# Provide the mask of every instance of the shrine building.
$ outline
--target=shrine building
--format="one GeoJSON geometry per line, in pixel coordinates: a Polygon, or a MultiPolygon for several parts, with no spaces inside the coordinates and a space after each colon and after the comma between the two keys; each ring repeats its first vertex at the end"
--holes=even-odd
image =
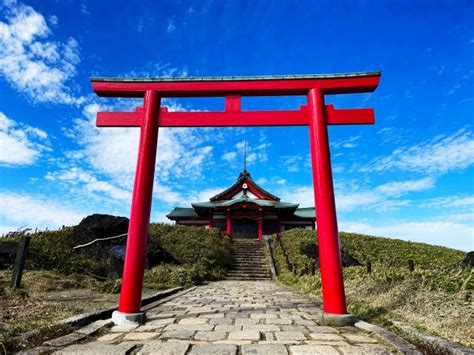
{"type": "Polygon", "coordinates": [[[300,208],[298,203],[280,201],[280,198],[263,189],[252,179],[250,173],[244,169],[240,174],[236,182],[227,189],[212,197],[209,201],[192,203],[190,208],[176,207],[166,216],[177,224],[191,226],[202,226],[208,228],[218,228],[233,238],[263,239],[264,236],[295,228],[315,229],[315,207],[300,208]]]}

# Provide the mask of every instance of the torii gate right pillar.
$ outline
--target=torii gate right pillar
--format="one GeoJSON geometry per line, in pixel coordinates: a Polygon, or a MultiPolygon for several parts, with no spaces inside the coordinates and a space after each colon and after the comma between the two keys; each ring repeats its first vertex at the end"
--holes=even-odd
{"type": "Polygon", "coordinates": [[[326,110],[324,99],[324,94],[321,89],[314,88],[309,91],[307,96],[310,146],[313,177],[313,182],[317,220],[320,266],[324,312],[326,316],[339,315],[335,317],[344,317],[347,313],[343,281],[337,222],[333,184],[328,137],[326,110]]]}

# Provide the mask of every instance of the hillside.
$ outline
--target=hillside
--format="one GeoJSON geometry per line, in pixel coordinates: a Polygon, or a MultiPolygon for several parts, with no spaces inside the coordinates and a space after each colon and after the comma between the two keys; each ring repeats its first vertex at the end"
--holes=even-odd
{"type": "MultiPolygon", "coordinates": [[[[459,265],[466,254],[460,251],[431,245],[350,233],[340,233],[343,259],[359,265],[344,268],[345,285],[349,311],[364,320],[379,324],[397,331],[395,323],[399,321],[425,331],[473,347],[470,323],[474,316],[472,305],[472,295],[474,288],[474,281],[472,269],[463,269],[459,265]],[[410,271],[408,267],[409,260],[413,261],[414,271],[410,271]],[[367,267],[369,261],[372,266],[369,274],[367,267]]],[[[320,295],[321,282],[318,271],[312,276],[310,264],[318,264],[316,241],[313,231],[295,229],[280,234],[280,240],[274,235],[275,257],[280,271],[279,280],[285,283],[315,294],[320,295]],[[284,255],[285,250],[288,260],[284,255]]]]}
{"type": "MultiPolygon", "coordinates": [[[[0,270],[0,348],[5,347],[9,353],[40,344],[46,339],[58,336],[70,330],[51,325],[57,321],[78,314],[116,305],[120,288],[121,280],[106,280],[111,248],[117,241],[107,241],[93,244],[87,251],[73,250],[73,246],[93,240],[95,236],[85,234],[88,239],[78,239],[74,226],[55,231],[43,231],[32,234],[22,283],[20,289],[13,289],[9,287],[11,275],[11,269],[0,270]],[[23,333],[37,329],[41,334],[32,338],[25,339],[23,333]]],[[[147,261],[148,266],[144,276],[144,295],[150,295],[158,290],[180,286],[188,287],[199,284],[207,280],[217,280],[223,278],[226,269],[230,262],[231,241],[217,229],[206,229],[194,227],[173,226],[164,224],[150,224],[147,261]]],[[[17,236],[0,239],[0,243],[19,241],[17,236]]],[[[120,240],[118,245],[123,245],[126,240],[120,240]]]]}

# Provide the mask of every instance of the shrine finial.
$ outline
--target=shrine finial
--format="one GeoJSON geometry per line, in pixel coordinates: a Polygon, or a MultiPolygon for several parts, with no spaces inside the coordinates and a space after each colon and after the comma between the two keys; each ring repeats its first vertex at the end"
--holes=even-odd
{"type": "Polygon", "coordinates": [[[246,157],[247,143],[245,139],[244,141],[244,168],[243,170],[245,174],[246,172],[246,157]]]}

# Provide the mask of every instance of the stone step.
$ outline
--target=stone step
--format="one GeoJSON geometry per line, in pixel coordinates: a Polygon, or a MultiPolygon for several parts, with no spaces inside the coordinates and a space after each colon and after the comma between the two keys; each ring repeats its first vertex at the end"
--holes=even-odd
{"type": "Polygon", "coordinates": [[[226,278],[226,280],[231,281],[253,281],[257,282],[258,281],[270,281],[273,279],[269,278],[226,278]]]}
{"type": "Polygon", "coordinates": [[[269,277],[269,274],[267,273],[235,273],[229,272],[225,275],[228,277],[269,277]]]}
{"type": "Polygon", "coordinates": [[[233,256],[237,256],[250,257],[248,258],[254,257],[258,257],[263,258],[265,254],[263,253],[234,253],[230,254],[233,256]]]}
{"type": "Polygon", "coordinates": [[[258,266],[252,265],[231,265],[231,269],[248,270],[254,270],[252,269],[259,270],[267,270],[266,265],[262,265],[264,264],[260,265],[256,265],[258,266]]]}

